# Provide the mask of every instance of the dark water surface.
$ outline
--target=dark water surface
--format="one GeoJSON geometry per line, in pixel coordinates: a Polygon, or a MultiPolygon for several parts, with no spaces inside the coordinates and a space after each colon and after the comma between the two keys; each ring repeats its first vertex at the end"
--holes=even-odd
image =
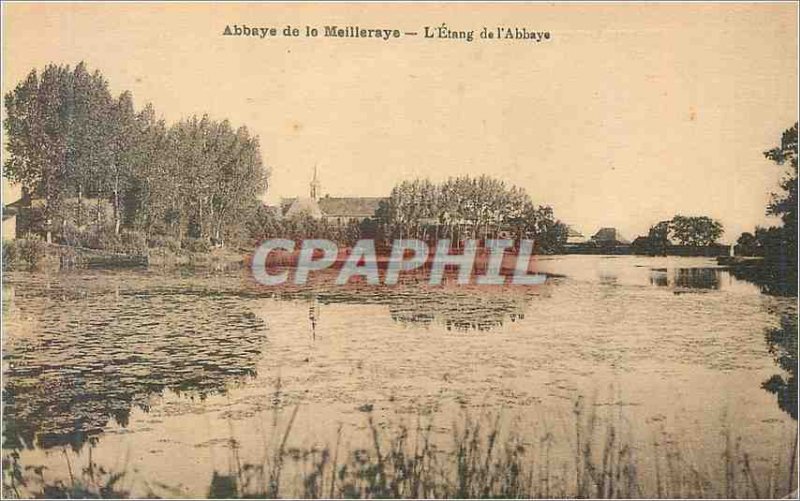
{"type": "Polygon", "coordinates": [[[260,458],[282,411],[300,405],[291,441],[299,447],[329,442],[341,425],[346,440],[357,441],[368,408],[381,425],[425,415],[434,418],[445,434],[450,423],[463,413],[494,413],[558,429],[566,424],[578,396],[621,410],[646,443],[652,427],[668,427],[686,442],[699,461],[718,459],[721,432],[730,429],[762,464],[786,453],[794,434],[796,375],[787,374],[791,354],[781,330],[797,314],[794,299],[763,295],[757,286],[736,279],[707,259],[586,256],[538,258],[536,270],[550,274],[546,285],[530,287],[429,286],[413,279],[394,287],[334,286],[331,279],[305,287],[258,288],[246,275],[215,276],[95,271],[51,275],[8,273],[4,287],[4,449],[20,449],[25,464],[46,464],[54,478],[87,461],[89,449],[95,462],[129,472],[129,487],[142,494],[162,483],[174,487],[173,494],[204,496],[212,472],[229,467],[231,438],[243,458],[260,458]]]}

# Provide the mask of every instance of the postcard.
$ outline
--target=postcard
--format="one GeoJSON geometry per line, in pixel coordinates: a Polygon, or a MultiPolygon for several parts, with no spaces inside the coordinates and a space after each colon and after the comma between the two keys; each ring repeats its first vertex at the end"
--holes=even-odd
{"type": "Polygon", "coordinates": [[[2,7],[2,496],[6,498],[712,498],[796,498],[798,486],[797,124],[798,120],[798,6],[796,2],[528,2],[488,3],[302,2],[3,2],[2,7]]]}

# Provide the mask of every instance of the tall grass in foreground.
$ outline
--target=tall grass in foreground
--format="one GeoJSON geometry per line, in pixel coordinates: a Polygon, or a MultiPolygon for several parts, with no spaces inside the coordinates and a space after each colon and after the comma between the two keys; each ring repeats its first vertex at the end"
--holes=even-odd
{"type": "MultiPolygon", "coordinates": [[[[645,498],[781,498],[796,490],[797,447],[790,442],[769,461],[758,461],[741,448],[739,439],[728,431],[721,433],[717,452],[704,452],[702,461],[695,456],[688,441],[668,433],[663,427],[651,434],[651,440],[634,440],[633,428],[619,409],[598,415],[597,407],[579,399],[575,402],[572,422],[557,430],[543,425],[538,431],[521,433],[517,426],[502,425],[500,416],[478,419],[465,416],[447,432],[420,418],[414,426],[380,425],[375,421],[370,406],[364,406],[366,426],[359,447],[344,445],[341,426],[334,444],[307,448],[290,447],[298,407],[283,420],[276,409],[273,418],[273,431],[258,462],[242,461],[238,442],[229,440],[229,469],[213,473],[206,495],[211,498],[645,498]]],[[[122,472],[109,472],[92,463],[90,451],[89,466],[76,472],[70,465],[68,480],[49,479],[41,467],[22,467],[14,453],[3,458],[3,494],[7,497],[127,497],[131,489],[122,472]]],[[[163,492],[149,492],[149,497],[181,496],[181,492],[162,485],[163,492]]]]}
{"type": "Polygon", "coordinates": [[[769,464],[756,465],[753,459],[728,432],[720,434],[721,450],[717,464],[698,463],[682,441],[662,429],[653,438],[652,443],[634,445],[630,431],[620,413],[613,419],[599,419],[593,406],[587,413],[583,400],[575,402],[574,436],[558,445],[554,433],[545,430],[533,438],[502,430],[499,418],[488,422],[467,418],[453,427],[451,444],[436,444],[432,426],[419,423],[412,428],[400,425],[386,430],[376,425],[371,414],[366,415],[369,447],[342,450],[340,428],[335,446],[305,449],[287,448],[297,410],[293,413],[267,449],[263,463],[241,463],[236,442],[231,442],[231,471],[214,473],[207,497],[397,498],[773,498],[786,496],[796,488],[796,448],[787,443],[787,451],[769,464]],[[570,452],[567,456],[555,452],[566,450],[570,452]]]}

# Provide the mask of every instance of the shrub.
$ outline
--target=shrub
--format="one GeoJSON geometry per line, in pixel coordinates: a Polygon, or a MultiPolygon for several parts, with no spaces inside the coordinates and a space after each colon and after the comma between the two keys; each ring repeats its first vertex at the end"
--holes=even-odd
{"type": "Polygon", "coordinates": [[[17,260],[18,251],[15,240],[2,241],[2,266],[3,270],[7,270],[13,269],[15,264],[17,260]]]}
{"type": "Polygon", "coordinates": [[[28,268],[35,269],[41,264],[46,255],[47,244],[37,235],[32,235],[25,238],[3,242],[3,268],[8,269],[19,269],[28,268]]]}
{"type": "Polygon", "coordinates": [[[83,232],[82,242],[85,247],[94,249],[109,250],[118,250],[121,246],[120,236],[115,233],[113,228],[109,226],[94,226],[83,232]]]}
{"type": "Polygon", "coordinates": [[[179,240],[173,237],[165,235],[152,235],[147,241],[149,248],[166,249],[174,253],[179,253],[181,249],[181,245],[179,240]]]}
{"type": "Polygon", "coordinates": [[[183,246],[187,251],[195,253],[205,253],[209,252],[211,248],[210,244],[207,239],[197,238],[188,238],[183,241],[183,246]]]}
{"type": "Polygon", "coordinates": [[[83,246],[84,234],[85,232],[72,223],[67,221],[62,228],[60,236],[61,243],[72,247],[79,246],[83,246]]]}
{"type": "Polygon", "coordinates": [[[134,230],[123,230],[120,235],[121,251],[127,253],[145,253],[148,247],[146,236],[143,232],[134,230]]]}

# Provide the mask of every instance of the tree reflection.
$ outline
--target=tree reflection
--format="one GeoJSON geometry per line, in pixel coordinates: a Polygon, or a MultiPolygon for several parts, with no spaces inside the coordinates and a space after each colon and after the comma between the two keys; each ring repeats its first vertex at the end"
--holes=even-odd
{"type": "Polygon", "coordinates": [[[392,319],[400,323],[417,324],[429,324],[437,322],[445,326],[449,330],[470,331],[468,330],[487,331],[501,326],[507,321],[513,322],[524,318],[524,312],[528,301],[523,297],[517,298],[500,296],[496,297],[460,295],[450,296],[440,293],[431,296],[414,300],[399,301],[388,305],[392,319]]]}
{"type": "Polygon", "coordinates": [[[711,289],[715,290],[720,289],[721,283],[721,270],[716,268],[677,268],[672,271],[671,278],[666,268],[653,268],[650,273],[649,281],[651,285],[659,287],[672,287],[688,289],[711,289]]]}
{"type": "Polygon", "coordinates": [[[167,389],[199,398],[225,390],[227,384],[239,378],[254,375],[264,336],[264,323],[246,308],[241,299],[218,295],[202,295],[163,291],[121,294],[96,294],[80,299],[62,301],[56,308],[50,307],[52,298],[35,295],[19,298],[41,327],[34,337],[15,339],[6,346],[5,361],[9,366],[5,374],[3,448],[70,446],[77,450],[89,439],[100,434],[111,420],[126,427],[133,407],[149,410],[150,397],[167,389]]]}
{"type": "MultiPolygon", "coordinates": [[[[399,286],[395,287],[349,285],[344,287],[332,288],[324,288],[317,286],[311,289],[282,290],[273,297],[285,300],[304,299],[310,301],[312,312],[315,304],[378,304],[387,306],[392,319],[398,323],[423,325],[442,324],[446,329],[465,331],[471,330],[486,331],[524,318],[524,313],[532,296],[529,292],[512,287],[485,288],[478,290],[468,288],[432,287],[428,288],[399,286]]],[[[312,328],[317,325],[312,320],[312,328]]]]}
{"type": "Polygon", "coordinates": [[[781,317],[781,327],[767,329],[765,336],[769,351],[773,356],[777,364],[786,373],[782,375],[774,375],[762,384],[762,388],[775,395],[780,408],[796,420],[798,411],[797,396],[798,389],[797,382],[798,350],[798,325],[796,316],[786,314],[781,317]]]}
{"type": "Polygon", "coordinates": [[[720,270],[712,268],[679,268],[675,270],[675,286],[679,287],[697,289],[720,289],[720,270]]]}
{"type": "Polygon", "coordinates": [[[793,279],[788,271],[784,268],[766,265],[752,266],[732,267],[728,270],[733,277],[740,280],[745,280],[756,285],[760,288],[762,293],[775,296],[797,296],[797,291],[796,272],[793,279]]]}

